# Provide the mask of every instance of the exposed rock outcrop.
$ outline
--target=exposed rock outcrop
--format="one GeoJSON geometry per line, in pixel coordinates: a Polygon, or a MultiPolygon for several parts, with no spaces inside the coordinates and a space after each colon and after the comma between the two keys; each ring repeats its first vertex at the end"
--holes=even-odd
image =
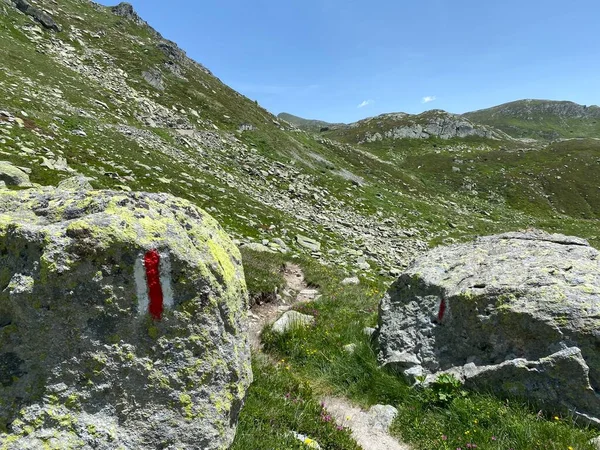
{"type": "Polygon", "coordinates": [[[365,132],[360,143],[367,143],[381,141],[387,139],[395,140],[408,138],[417,139],[427,139],[431,137],[437,137],[442,139],[461,138],[473,136],[491,139],[508,138],[503,133],[490,127],[475,124],[463,117],[443,111],[435,110],[418,115],[411,115],[402,113],[386,114],[352,124],[350,127],[362,127],[367,126],[374,130],[365,132]]]}
{"type": "Polygon", "coordinates": [[[151,70],[142,72],[142,76],[146,82],[155,88],[163,92],[165,88],[164,85],[162,75],[159,71],[155,69],[151,69],[151,70]]]}
{"type": "Polygon", "coordinates": [[[0,161],[0,181],[4,182],[7,186],[30,187],[32,186],[28,174],[23,171],[9,162],[5,161],[0,161]]]}
{"type": "Polygon", "coordinates": [[[110,8],[112,12],[116,15],[123,17],[134,22],[139,25],[146,26],[148,25],[147,22],[142,19],[136,12],[131,4],[126,2],[123,2],[119,4],[110,8]]]}
{"type": "Polygon", "coordinates": [[[473,243],[437,248],[414,261],[381,301],[378,336],[381,363],[411,375],[430,375],[429,380],[444,370],[453,373],[470,387],[523,397],[552,407],[570,411],[593,422],[600,423],[600,253],[579,238],[530,231],[481,238],[473,243]]]}
{"type": "Polygon", "coordinates": [[[24,0],[12,0],[16,8],[25,14],[30,16],[46,28],[57,32],[61,32],[61,28],[49,14],[33,6],[24,0]]]}
{"type": "Polygon", "coordinates": [[[231,445],[244,396],[251,379],[249,349],[246,328],[247,294],[238,250],[215,220],[189,202],[164,194],[29,189],[21,192],[7,191],[0,193],[0,428],[0,442],[9,450],[43,448],[154,448],[173,449],[188,448],[221,449],[231,445]]]}
{"type": "Polygon", "coordinates": [[[92,190],[93,188],[90,182],[90,178],[82,176],[77,176],[68,178],[59,183],[57,188],[60,190],[64,190],[83,191],[92,190]]]}
{"type": "MultiPolygon", "coordinates": [[[[197,67],[210,75],[210,71],[203,66],[187,57],[186,53],[174,42],[166,39],[157,31],[153,28],[137,14],[132,5],[126,2],[123,2],[109,9],[116,15],[132,21],[138,25],[145,27],[159,39],[158,47],[164,54],[166,58],[165,67],[178,77],[184,78],[185,67],[192,65],[197,67]]],[[[164,90],[162,83],[162,79],[158,80],[156,75],[160,76],[160,72],[156,69],[152,69],[143,73],[143,78],[159,90],[164,90]]]]}

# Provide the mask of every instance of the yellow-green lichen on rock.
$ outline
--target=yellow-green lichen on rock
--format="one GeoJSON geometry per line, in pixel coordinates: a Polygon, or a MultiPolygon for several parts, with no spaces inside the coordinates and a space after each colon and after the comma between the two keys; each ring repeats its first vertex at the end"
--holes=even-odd
{"type": "Polygon", "coordinates": [[[2,449],[41,448],[48,445],[64,448],[91,448],[100,444],[107,448],[226,448],[232,441],[238,417],[251,376],[246,328],[247,294],[239,251],[215,220],[189,202],[166,194],[155,194],[43,188],[17,192],[0,192],[0,279],[7,288],[0,293],[0,404],[0,440],[2,449]],[[149,315],[149,299],[144,257],[149,250],[160,254],[159,272],[164,309],[160,320],[149,315]]]}
{"type": "Polygon", "coordinates": [[[419,376],[433,377],[446,371],[457,373],[467,386],[497,392],[502,395],[518,395],[531,401],[576,415],[587,421],[600,425],[600,333],[597,326],[600,315],[600,252],[580,238],[530,230],[480,238],[472,243],[436,248],[416,259],[392,286],[381,302],[379,310],[379,361],[410,377],[419,376]]]}

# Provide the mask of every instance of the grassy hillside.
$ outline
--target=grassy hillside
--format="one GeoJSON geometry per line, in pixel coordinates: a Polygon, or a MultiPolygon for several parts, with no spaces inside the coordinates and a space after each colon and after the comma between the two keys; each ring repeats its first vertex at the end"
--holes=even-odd
{"type": "MultiPolygon", "coordinates": [[[[60,33],[48,31],[7,4],[1,5],[0,28],[0,108],[10,116],[0,119],[2,158],[31,171],[31,181],[48,186],[77,173],[90,177],[95,187],[169,192],[195,202],[216,216],[241,243],[281,240],[296,254],[311,253],[295,241],[299,233],[318,240],[323,248],[313,257],[355,271],[363,257],[371,265],[370,276],[408,263],[413,256],[431,244],[532,225],[547,219],[518,214],[500,205],[467,195],[440,189],[422,181],[420,169],[399,165],[380,157],[378,148],[373,152],[288,128],[260,106],[227,87],[202,66],[189,60],[174,44],[164,40],[153,30],[84,0],[66,0],[57,5],[49,1],[39,2],[64,28],[60,33]],[[470,210],[492,210],[492,218],[472,214],[470,210]]],[[[397,154],[402,154],[402,140],[398,141],[397,154]]],[[[596,234],[583,231],[584,237],[596,234]]]]}
{"type": "Polygon", "coordinates": [[[491,108],[464,114],[465,117],[474,122],[497,128],[516,138],[550,139],[571,138],[600,138],[600,106],[583,106],[572,102],[562,101],[534,100],[522,100],[501,105],[491,108]]]}
{"type": "Polygon", "coordinates": [[[277,117],[282,120],[284,120],[300,129],[307,131],[314,132],[320,132],[322,129],[340,126],[345,126],[345,124],[335,124],[317,120],[306,119],[286,113],[280,113],[277,117]]]}

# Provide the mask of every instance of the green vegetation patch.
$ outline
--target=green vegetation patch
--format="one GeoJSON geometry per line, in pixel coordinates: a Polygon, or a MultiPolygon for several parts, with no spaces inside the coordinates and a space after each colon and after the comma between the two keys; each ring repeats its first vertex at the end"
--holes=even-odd
{"type": "Polygon", "coordinates": [[[266,357],[258,355],[253,361],[253,370],[255,381],[249,390],[245,405],[240,417],[235,441],[231,449],[236,450],[262,449],[301,450],[309,449],[316,441],[323,450],[360,450],[351,438],[349,430],[337,426],[327,414],[315,396],[309,382],[295,375],[284,359],[273,365],[266,357]],[[291,433],[302,434],[306,437],[303,442],[291,433]]]}
{"type": "MultiPolygon", "coordinates": [[[[308,281],[320,288],[324,298],[319,301],[298,306],[297,310],[315,317],[315,326],[305,329],[297,329],[280,336],[266,330],[263,340],[267,351],[300,379],[309,382],[316,394],[345,396],[365,408],[375,404],[391,404],[401,411],[392,428],[392,434],[419,449],[454,449],[458,448],[501,449],[594,449],[588,441],[598,433],[568,417],[562,416],[551,410],[541,410],[516,399],[500,398],[483,393],[466,393],[453,379],[443,380],[429,388],[410,387],[401,377],[379,368],[372,342],[362,329],[376,324],[378,302],[385,290],[385,284],[363,282],[358,286],[342,286],[340,282],[342,274],[334,269],[321,267],[309,261],[304,266],[308,281]],[[348,344],[357,344],[352,354],[342,348],[348,344]]],[[[265,389],[264,378],[259,378],[260,389],[265,389]]]]}
{"type": "Polygon", "coordinates": [[[283,271],[286,259],[283,255],[255,251],[242,247],[241,250],[246,281],[250,298],[250,304],[264,303],[274,301],[277,292],[281,292],[285,285],[285,280],[283,276],[283,271]]]}

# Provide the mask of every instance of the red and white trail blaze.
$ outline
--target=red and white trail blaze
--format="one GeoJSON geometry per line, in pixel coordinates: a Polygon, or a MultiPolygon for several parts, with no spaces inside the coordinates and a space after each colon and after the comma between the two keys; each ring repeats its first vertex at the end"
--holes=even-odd
{"type": "Polygon", "coordinates": [[[160,281],[159,267],[160,261],[160,254],[155,250],[151,250],[146,253],[144,257],[144,264],[146,273],[146,277],[148,289],[149,305],[149,311],[151,315],[155,320],[159,320],[162,318],[163,308],[163,300],[164,302],[162,287],[160,281]]]}
{"type": "Polygon", "coordinates": [[[442,321],[446,312],[447,307],[446,300],[442,298],[440,303],[437,321],[439,322],[443,322],[442,321]]]}
{"type": "Polygon", "coordinates": [[[138,315],[150,314],[154,320],[161,320],[164,308],[173,306],[173,295],[171,285],[171,268],[169,255],[155,250],[150,250],[138,258],[134,270],[138,302],[138,315]]]}

